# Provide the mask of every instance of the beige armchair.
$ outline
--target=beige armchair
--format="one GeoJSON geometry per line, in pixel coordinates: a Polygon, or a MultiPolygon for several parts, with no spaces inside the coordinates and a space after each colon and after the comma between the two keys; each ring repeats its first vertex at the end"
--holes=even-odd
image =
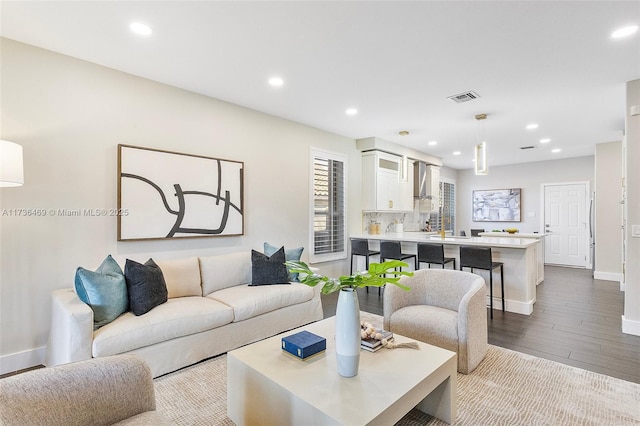
{"type": "Polygon", "coordinates": [[[115,356],[99,358],[26,372],[0,380],[0,424],[8,426],[49,426],[76,426],[120,425],[170,425],[155,410],[155,399],[154,386],[150,370],[144,360],[134,355],[119,355],[115,356]]]}
{"type": "Polygon", "coordinates": [[[408,293],[395,286],[386,286],[383,305],[384,328],[398,334],[456,352],[458,356],[458,371],[467,374],[474,370],[483,359],[488,350],[487,313],[485,283],[483,278],[478,275],[454,270],[424,269],[415,272],[414,276],[402,278],[400,282],[412,288],[408,293]]]}

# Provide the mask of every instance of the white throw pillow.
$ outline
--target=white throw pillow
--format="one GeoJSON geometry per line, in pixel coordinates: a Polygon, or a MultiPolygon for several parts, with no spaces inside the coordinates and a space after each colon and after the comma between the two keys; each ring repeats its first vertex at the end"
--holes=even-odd
{"type": "Polygon", "coordinates": [[[173,298],[189,296],[203,296],[202,290],[198,257],[190,257],[192,258],[177,259],[160,261],[156,259],[156,263],[162,271],[166,284],[168,292],[168,298],[173,298]]]}

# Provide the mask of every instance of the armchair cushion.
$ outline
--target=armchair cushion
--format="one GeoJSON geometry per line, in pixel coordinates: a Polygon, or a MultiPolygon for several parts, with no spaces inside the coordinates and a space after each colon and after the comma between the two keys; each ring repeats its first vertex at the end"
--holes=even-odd
{"type": "Polygon", "coordinates": [[[392,314],[391,321],[393,332],[405,336],[443,348],[454,352],[458,352],[458,329],[457,325],[458,317],[457,312],[435,306],[421,305],[415,305],[402,308],[392,314]]]}

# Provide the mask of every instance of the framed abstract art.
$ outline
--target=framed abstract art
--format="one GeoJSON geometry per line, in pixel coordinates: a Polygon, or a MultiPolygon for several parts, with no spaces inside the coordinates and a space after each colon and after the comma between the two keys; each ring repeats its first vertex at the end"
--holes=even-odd
{"type": "Polygon", "coordinates": [[[242,235],[244,231],[243,198],[243,162],[118,144],[118,241],[135,240],[242,235]]]}
{"type": "Polygon", "coordinates": [[[472,218],[474,222],[521,222],[521,188],[513,188],[511,189],[481,190],[474,190],[472,204],[473,207],[472,218]]]}

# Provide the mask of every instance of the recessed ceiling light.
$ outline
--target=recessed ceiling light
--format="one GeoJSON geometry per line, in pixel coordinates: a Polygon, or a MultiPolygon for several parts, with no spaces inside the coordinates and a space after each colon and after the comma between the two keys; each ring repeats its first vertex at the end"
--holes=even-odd
{"type": "Polygon", "coordinates": [[[615,31],[611,34],[611,38],[618,39],[626,37],[632,35],[638,31],[638,25],[630,25],[632,26],[627,26],[619,29],[615,31]]]}
{"type": "Polygon", "coordinates": [[[138,22],[134,22],[130,24],[130,29],[137,34],[142,35],[149,35],[153,33],[152,29],[148,25],[138,22]]]}
{"type": "Polygon", "coordinates": [[[428,145],[432,146],[437,145],[437,141],[433,140],[431,141],[430,142],[429,140],[428,145]]]}
{"type": "Polygon", "coordinates": [[[348,115],[352,115],[352,116],[357,114],[358,112],[358,110],[354,108],[350,108],[345,111],[345,113],[348,115]]]}
{"type": "Polygon", "coordinates": [[[544,139],[540,139],[540,143],[544,144],[547,143],[548,143],[552,140],[548,138],[542,138],[544,139]]]}
{"type": "Polygon", "coordinates": [[[531,130],[535,129],[539,127],[538,124],[534,123],[530,123],[532,124],[528,124],[526,127],[527,130],[531,130]]]}
{"type": "Polygon", "coordinates": [[[461,152],[459,151],[454,151],[453,154],[454,155],[456,156],[461,155],[461,152]]]}
{"type": "Polygon", "coordinates": [[[559,148],[554,148],[556,149],[551,149],[553,150],[550,152],[555,153],[561,152],[561,149],[559,148]]]}
{"type": "Polygon", "coordinates": [[[399,131],[399,135],[401,136],[405,136],[409,135],[409,131],[403,130],[404,131],[399,131]]]}
{"type": "Polygon", "coordinates": [[[283,85],[284,83],[283,79],[279,77],[273,77],[268,80],[268,82],[269,84],[274,87],[279,87],[283,85]]]}

